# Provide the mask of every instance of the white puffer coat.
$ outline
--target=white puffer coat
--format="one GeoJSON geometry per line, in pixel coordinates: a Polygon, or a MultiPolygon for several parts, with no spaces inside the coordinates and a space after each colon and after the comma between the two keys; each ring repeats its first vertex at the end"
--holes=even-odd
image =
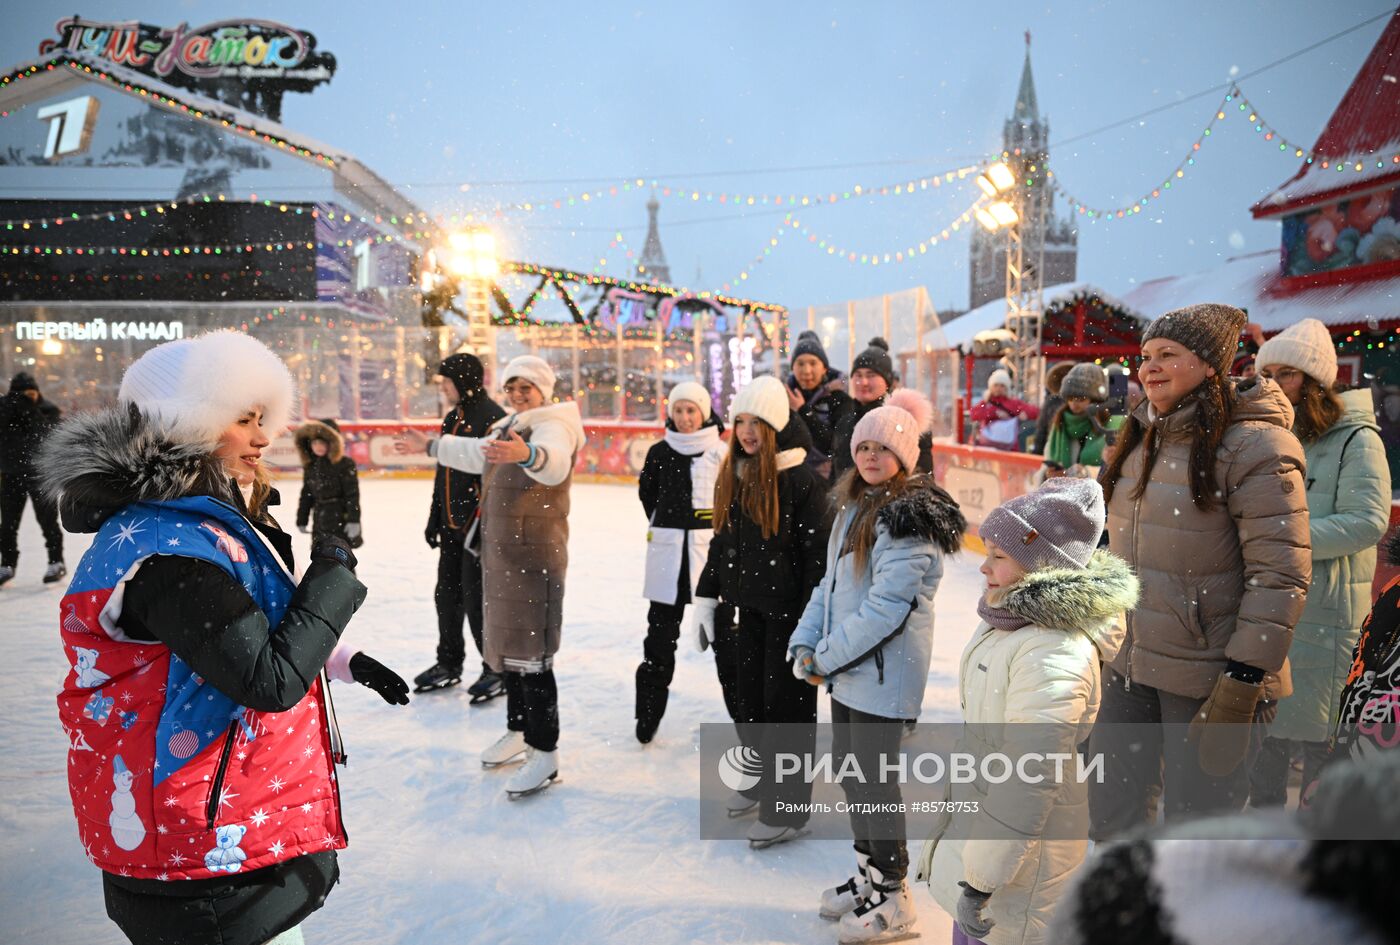
{"type": "MultiPolygon", "coordinates": [[[[1011,589],[1002,607],[1033,622],[1015,631],[998,630],[982,622],[962,654],[960,695],[966,727],[957,749],[984,756],[1000,752],[1014,760],[1029,753],[1073,755],[1089,733],[1101,702],[1100,662],[1112,659],[1123,641],[1126,623],[1123,613],[1137,602],[1138,582],[1124,562],[1108,552],[1098,551],[1085,569],[1049,569],[1030,573],[1011,589]]],[[[1045,836],[1088,838],[1087,784],[1075,783],[1073,761],[1063,765],[1068,776],[1056,781],[1053,760],[1025,770],[1044,777],[1038,785],[1014,776],[999,784],[980,779],[951,785],[947,800],[976,803],[977,812],[948,816],[925,845],[916,878],[927,881],[934,899],[954,916],[962,882],[991,895],[985,912],[996,924],[984,939],[987,945],[1033,945],[1044,941],[1045,929],[1058,898],[1086,854],[1087,839],[1041,839],[1045,836]]]]}

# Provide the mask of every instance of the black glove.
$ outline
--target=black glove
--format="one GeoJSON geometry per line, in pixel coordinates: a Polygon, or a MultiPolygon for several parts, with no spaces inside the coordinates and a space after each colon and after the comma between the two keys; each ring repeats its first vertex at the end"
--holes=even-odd
{"type": "Polygon", "coordinates": [[[996,923],[982,914],[991,894],[982,892],[960,881],[958,885],[962,887],[962,893],[956,905],[956,921],[964,934],[973,939],[983,939],[996,923]]]}
{"type": "Polygon", "coordinates": [[[350,659],[349,668],[354,681],[374,690],[389,704],[405,705],[409,703],[409,686],[400,676],[378,661],[362,652],[357,652],[350,659]]]}
{"type": "Polygon", "coordinates": [[[326,560],[341,564],[353,572],[357,566],[358,562],[349,544],[343,539],[338,536],[330,536],[320,540],[313,545],[310,556],[312,560],[326,560]]]}
{"type": "Polygon", "coordinates": [[[439,546],[440,539],[438,530],[435,526],[430,526],[425,530],[424,537],[429,547],[436,550],[439,546]]]}

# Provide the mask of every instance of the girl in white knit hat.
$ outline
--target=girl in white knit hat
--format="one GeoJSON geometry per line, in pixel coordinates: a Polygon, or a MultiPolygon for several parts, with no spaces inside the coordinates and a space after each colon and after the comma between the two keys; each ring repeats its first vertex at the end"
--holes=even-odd
{"type": "Polygon", "coordinates": [[[929,476],[917,473],[920,435],[928,428],[933,411],[926,397],[912,390],[898,390],[886,402],[862,417],[853,430],[850,451],[856,466],[837,480],[831,497],[840,506],[827,548],[827,570],[789,641],[794,675],[815,686],[826,685],[831,695],[833,764],[844,767],[846,757],[854,758],[870,784],[851,777],[840,780],[849,805],[857,867],[856,875],[821,894],[820,915],[840,922],[840,942],[886,942],[909,936],[917,919],[905,881],[909,863],[904,816],[889,812],[902,805],[899,782],[870,776],[883,770],[882,759],[898,756],[904,722],[918,718],[928,674],[933,640],[933,600],[943,572],[943,557],[960,549],[965,521],[955,502],[929,476]]]}
{"type": "Polygon", "coordinates": [[[716,662],[730,677],[738,733],[745,746],[763,758],[763,778],[747,792],[737,792],[728,803],[730,817],[760,813],[747,838],[756,849],[799,837],[806,826],[812,785],[790,777],[780,782],[773,777],[773,760],[782,734],[782,752],[809,753],[815,748],[816,690],[793,676],[787,662],[787,645],[802,610],[824,571],[828,523],[824,490],[805,460],[811,437],[803,420],[791,411],[783,382],[764,375],[740,390],[730,407],[733,431],[718,477],[714,503],[714,537],[696,590],[694,625],[700,645],[720,644],[716,662]],[[731,635],[717,634],[715,613],[722,600],[738,609],[738,631],[731,635]],[[785,728],[770,723],[807,723],[785,728]]]}
{"type": "MultiPolygon", "coordinates": [[[[643,660],[636,672],[636,738],[644,745],[651,741],[664,714],[675,664],[675,652],[684,613],[705,563],[713,531],[714,484],[728,446],[719,438],[724,426],[712,412],[710,394],[701,384],[691,381],[675,385],[668,398],[665,437],[649,449],[639,479],[639,495],[648,520],[646,567],[643,594],[650,602],[643,660]]],[[[733,608],[727,608],[716,618],[720,636],[732,631],[733,608]]],[[[731,691],[725,688],[727,706],[732,700],[731,691]]]]}
{"type": "Polygon", "coordinates": [[[1255,360],[1262,376],[1274,379],[1294,408],[1293,430],[1303,445],[1312,553],[1312,574],[1303,613],[1294,631],[1289,654],[1293,688],[1291,696],[1281,700],[1251,774],[1251,806],[1280,806],[1285,803],[1291,755],[1300,750],[1304,760],[1304,784],[1313,782],[1337,723],[1340,693],[1346,681],[1360,625],[1370,606],[1378,544],[1388,527],[1391,490],[1389,470],[1369,388],[1336,393],[1337,362],[1332,337],[1320,320],[1305,319],[1263,343],[1255,360]]]}
{"type": "Polygon", "coordinates": [[[515,799],[538,793],[558,780],[559,715],[553,660],[560,644],[572,472],[585,435],[576,401],[551,403],[556,376],[546,361],[529,355],[514,358],[502,373],[503,386],[513,412],[491,426],[484,437],[443,436],[434,440],[413,429],[399,435],[399,452],[428,451],[442,465],[483,476],[478,521],[467,538],[468,550],[480,554],[483,566],[483,657],[492,670],[505,676],[508,731],[480,756],[484,768],[495,769],[524,761],[505,786],[508,798],[515,799]]]}

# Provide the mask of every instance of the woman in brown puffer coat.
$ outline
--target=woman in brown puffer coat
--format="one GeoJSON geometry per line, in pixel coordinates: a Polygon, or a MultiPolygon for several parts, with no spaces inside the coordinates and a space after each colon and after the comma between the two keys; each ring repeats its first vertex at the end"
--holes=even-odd
{"type": "Polygon", "coordinates": [[[1201,304],[1167,313],[1151,323],[1144,336],[1140,376],[1148,399],[1133,412],[1116,453],[1100,475],[1107,499],[1110,548],[1134,567],[1142,586],[1141,601],[1129,617],[1125,644],[1104,671],[1104,700],[1089,743],[1090,757],[1103,755],[1103,779],[1089,782],[1092,837],[1104,840],[1142,823],[1150,816],[1150,795],[1162,782],[1168,818],[1242,808],[1248,795],[1248,773],[1263,737],[1261,722],[1290,690],[1286,657],[1312,572],[1302,446],[1292,432],[1292,406],[1273,381],[1257,379],[1236,384],[1227,375],[1247,316],[1229,305],[1201,304]]]}

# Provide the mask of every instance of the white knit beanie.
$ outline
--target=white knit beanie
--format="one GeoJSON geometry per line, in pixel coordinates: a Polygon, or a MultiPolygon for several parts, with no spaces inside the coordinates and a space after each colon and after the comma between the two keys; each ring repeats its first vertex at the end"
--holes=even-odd
{"type": "Polygon", "coordinates": [[[1336,352],[1330,333],[1321,321],[1309,318],[1300,321],[1261,345],[1256,356],[1255,363],[1260,369],[1273,365],[1283,365],[1301,370],[1328,389],[1335,384],[1338,371],[1336,352]]]}
{"type": "Polygon", "coordinates": [[[730,411],[731,426],[739,414],[749,414],[757,417],[779,432],[785,428],[789,420],[790,408],[785,386],[777,377],[766,375],[756,378],[738,392],[731,404],[730,411]]]}
{"type": "Polygon", "coordinates": [[[263,413],[262,428],[270,438],[279,435],[289,423],[295,395],[294,380],[281,358],[260,341],[237,331],[223,330],[155,346],[130,365],[124,373],[118,396],[122,404],[134,404],[167,437],[176,442],[215,446],[226,429],[250,409],[260,407],[263,413]]]}
{"type": "Polygon", "coordinates": [[[540,390],[546,403],[552,400],[556,376],[549,364],[542,358],[531,355],[522,355],[511,360],[502,375],[502,386],[517,377],[530,382],[540,390]]]}
{"type": "Polygon", "coordinates": [[[1009,372],[1004,369],[996,369],[989,377],[987,383],[987,387],[989,391],[994,386],[998,384],[1004,385],[1009,393],[1012,386],[1012,380],[1009,372]]]}
{"type": "Polygon", "coordinates": [[[673,387],[668,397],[668,406],[667,413],[668,417],[673,417],[672,411],[677,403],[683,401],[690,402],[699,408],[706,423],[710,420],[712,412],[712,400],[709,391],[702,385],[693,381],[686,381],[678,384],[673,387]]]}

